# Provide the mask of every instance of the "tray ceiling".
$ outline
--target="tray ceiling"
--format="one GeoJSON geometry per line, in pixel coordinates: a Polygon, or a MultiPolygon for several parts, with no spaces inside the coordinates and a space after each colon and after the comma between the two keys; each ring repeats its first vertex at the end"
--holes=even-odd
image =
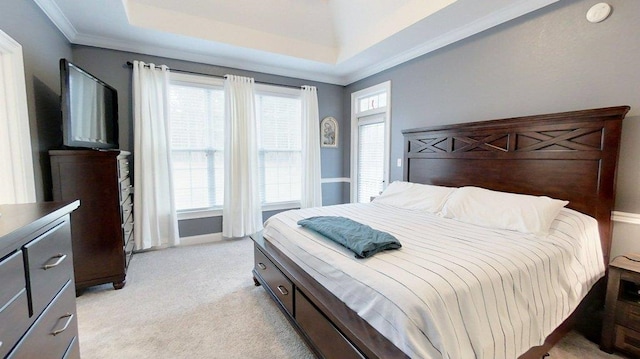
{"type": "Polygon", "coordinates": [[[550,4],[559,0],[267,0],[95,0],[89,1],[67,0],[34,0],[67,38],[71,43],[166,57],[345,85],[462,39],[550,4]]]}

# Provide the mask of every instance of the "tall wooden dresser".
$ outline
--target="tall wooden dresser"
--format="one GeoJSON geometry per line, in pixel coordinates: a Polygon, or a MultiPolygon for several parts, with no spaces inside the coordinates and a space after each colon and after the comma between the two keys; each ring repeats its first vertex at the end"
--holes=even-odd
{"type": "Polygon", "coordinates": [[[73,225],[72,230],[76,289],[112,282],[114,289],[120,289],[125,285],[126,272],[132,253],[134,244],[133,235],[133,207],[132,184],[129,175],[129,152],[117,150],[51,150],[50,154],[54,201],[80,199],[81,207],[72,214],[73,225]]]}
{"type": "Polygon", "coordinates": [[[0,358],[16,359],[21,358],[80,358],[77,325],[69,213],[78,207],[78,201],[62,203],[51,202],[13,205],[0,205],[0,358]]]}

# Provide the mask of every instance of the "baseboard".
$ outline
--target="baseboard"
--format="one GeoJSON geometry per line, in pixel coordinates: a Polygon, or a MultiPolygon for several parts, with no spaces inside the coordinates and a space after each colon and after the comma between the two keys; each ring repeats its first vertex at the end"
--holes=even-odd
{"type": "Polygon", "coordinates": [[[180,238],[180,246],[184,246],[201,244],[217,242],[223,239],[221,231],[220,233],[215,233],[183,237],[180,238]]]}

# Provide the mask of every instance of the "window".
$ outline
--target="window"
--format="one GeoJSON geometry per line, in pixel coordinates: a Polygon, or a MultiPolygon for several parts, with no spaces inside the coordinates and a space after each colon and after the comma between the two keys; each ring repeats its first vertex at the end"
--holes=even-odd
{"type": "Polygon", "coordinates": [[[358,121],[358,146],[357,189],[357,202],[361,203],[365,203],[369,202],[371,198],[380,194],[384,188],[384,162],[385,158],[384,154],[385,144],[385,125],[384,116],[376,116],[372,118],[358,121]]]}
{"type": "MultiPolygon", "coordinates": [[[[225,103],[223,83],[221,79],[171,73],[170,102],[171,145],[176,205],[179,211],[221,210],[224,200],[224,109],[225,103]]],[[[273,86],[256,85],[256,113],[258,125],[259,168],[261,176],[260,181],[260,193],[264,209],[289,208],[299,206],[301,195],[302,138],[301,103],[299,91],[273,86]]]]}
{"type": "Polygon", "coordinates": [[[302,135],[301,102],[298,91],[291,92],[286,89],[270,87],[270,93],[263,90],[266,86],[257,86],[256,103],[257,120],[259,128],[259,164],[261,176],[261,197],[263,205],[290,203],[294,206],[298,206],[301,198],[302,135]]]}
{"type": "Polygon", "coordinates": [[[378,195],[388,185],[389,173],[390,129],[390,82],[386,82],[357,92],[352,94],[352,161],[351,166],[352,170],[351,201],[362,203],[370,202],[371,198],[378,195]]]}
{"type": "Polygon", "coordinates": [[[206,80],[199,77],[171,74],[169,115],[171,126],[171,144],[174,185],[177,210],[188,210],[221,208],[223,204],[224,186],[224,92],[221,80],[211,79],[206,80]]]}

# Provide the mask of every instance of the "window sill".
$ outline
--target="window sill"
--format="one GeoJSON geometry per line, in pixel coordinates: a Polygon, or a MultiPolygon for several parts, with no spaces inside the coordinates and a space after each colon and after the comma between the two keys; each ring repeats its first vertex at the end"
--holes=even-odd
{"type": "Polygon", "coordinates": [[[262,211],[272,211],[281,210],[294,209],[298,209],[300,208],[300,204],[299,200],[294,202],[285,202],[266,204],[262,205],[262,211]]]}
{"type": "Polygon", "coordinates": [[[178,211],[177,216],[179,220],[184,220],[204,218],[222,216],[222,208],[218,209],[210,209],[194,210],[190,210],[178,211]]]}
{"type": "MultiPolygon", "coordinates": [[[[188,210],[178,211],[177,216],[179,220],[185,220],[205,218],[222,216],[223,212],[222,208],[217,209],[188,210]]],[[[273,211],[293,209],[300,209],[300,202],[284,202],[280,203],[267,204],[262,206],[262,212],[273,211]]]]}

